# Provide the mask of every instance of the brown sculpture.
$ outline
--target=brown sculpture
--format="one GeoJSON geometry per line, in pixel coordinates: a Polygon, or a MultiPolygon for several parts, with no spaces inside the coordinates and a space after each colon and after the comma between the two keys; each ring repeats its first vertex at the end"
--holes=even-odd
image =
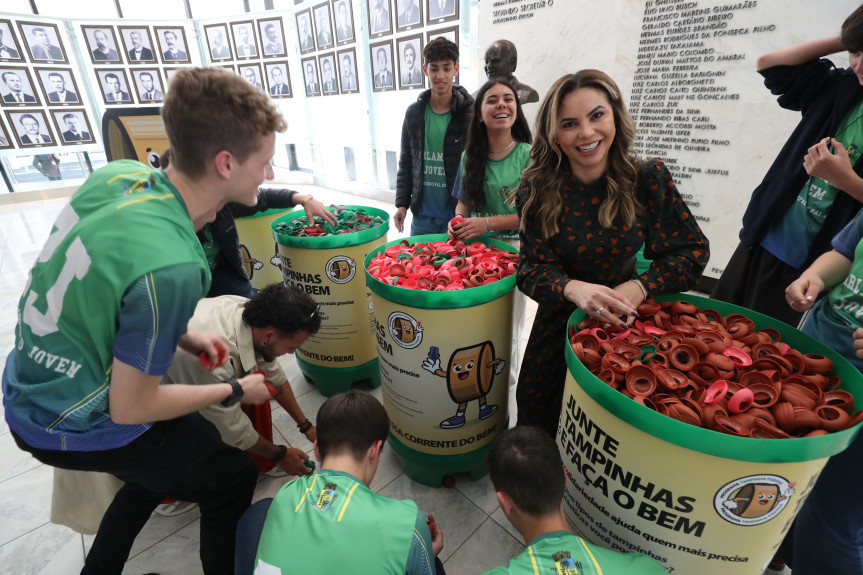
{"type": "Polygon", "coordinates": [[[531,87],[518,81],[513,74],[517,65],[517,51],[515,46],[510,40],[497,40],[488,47],[485,54],[485,72],[489,79],[501,77],[507,79],[515,88],[520,101],[523,104],[538,102],[539,98],[538,92],[531,87]]]}

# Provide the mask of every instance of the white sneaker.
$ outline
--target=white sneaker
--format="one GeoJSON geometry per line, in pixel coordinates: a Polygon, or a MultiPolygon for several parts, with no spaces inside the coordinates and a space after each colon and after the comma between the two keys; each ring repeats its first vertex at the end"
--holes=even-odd
{"type": "Polygon", "coordinates": [[[192,502],[174,501],[173,502],[160,504],[154,511],[158,514],[167,517],[173,517],[187,512],[195,508],[197,504],[192,502]]]}

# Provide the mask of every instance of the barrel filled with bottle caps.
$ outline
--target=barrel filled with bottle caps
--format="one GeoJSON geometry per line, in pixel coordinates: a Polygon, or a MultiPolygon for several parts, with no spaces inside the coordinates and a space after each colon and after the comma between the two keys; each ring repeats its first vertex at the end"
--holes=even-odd
{"type": "Polygon", "coordinates": [[[297,362],[305,377],[316,385],[321,393],[327,396],[346,391],[355,383],[364,381],[377,388],[380,383],[371,294],[367,287],[361,266],[366,255],[384,242],[389,226],[389,216],[385,211],[370,207],[350,205],[346,206],[330,206],[329,210],[336,216],[338,223],[333,225],[319,217],[309,218],[303,210],[293,212],[273,222],[272,229],[277,246],[284,282],[311,295],[319,304],[321,329],[296,350],[297,362]]]}

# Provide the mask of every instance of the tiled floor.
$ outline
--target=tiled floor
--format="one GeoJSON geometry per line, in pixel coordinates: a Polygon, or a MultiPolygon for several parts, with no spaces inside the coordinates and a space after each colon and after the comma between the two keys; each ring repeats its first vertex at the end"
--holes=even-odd
{"type": "MultiPolygon", "coordinates": [[[[49,522],[53,471],[16,447],[4,420],[0,417],[0,572],[21,575],[71,575],[79,572],[92,538],[49,522]]],[[[472,483],[466,476],[456,476],[456,487],[432,489],[414,482],[404,474],[391,449],[386,449],[371,488],[390,497],[413,499],[424,513],[433,513],[444,532],[444,547],[441,558],[449,575],[476,574],[505,563],[524,547],[520,537],[500,511],[488,477],[472,483]]],[[[53,222],[67,200],[49,200],[0,207],[0,310],[0,360],[12,347],[16,305],[27,278],[27,272],[44,244],[53,222]]],[[[187,575],[201,572],[198,549],[199,516],[197,509],[171,519],[154,515],[138,538],[124,572],[131,575],[155,572],[164,575],[187,575]]],[[[300,406],[311,420],[325,398],[303,378],[293,356],[285,356],[283,364],[300,406]]],[[[290,417],[277,404],[273,414],[275,442],[288,444],[312,453],[312,445],[299,433],[290,417]]],[[[301,191],[308,189],[325,202],[368,205],[394,212],[391,204],[305,186],[290,186],[301,191]]],[[[275,478],[261,476],[256,493],[256,499],[273,495],[291,477],[275,478]]],[[[529,302],[526,326],[532,324],[534,305],[529,302]]],[[[400,236],[391,228],[389,240],[400,236]]],[[[380,388],[371,392],[380,399],[380,388]]]]}

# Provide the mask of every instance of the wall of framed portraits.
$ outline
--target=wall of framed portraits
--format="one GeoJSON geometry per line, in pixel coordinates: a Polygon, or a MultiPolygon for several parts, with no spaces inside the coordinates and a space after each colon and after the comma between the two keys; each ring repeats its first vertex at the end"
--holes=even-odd
{"type": "Polygon", "coordinates": [[[276,10],[195,20],[101,19],[63,19],[0,13],[0,157],[17,157],[24,153],[50,153],[72,147],[87,151],[102,151],[101,118],[107,108],[160,106],[169,90],[171,76],[184,66],[224,66],[271,96],[289,123],[289,131],[278,136],[277,164],[313,174],[315,183],[353,192],[374,194],[393,189],[404,111],[428,85],[422,72],[422,49],[429,40],[442,35],[459,44],[463,51],[461,77],[473,66],[463,58],[470,40],[469,0],[310,0],[276,10]]]}

